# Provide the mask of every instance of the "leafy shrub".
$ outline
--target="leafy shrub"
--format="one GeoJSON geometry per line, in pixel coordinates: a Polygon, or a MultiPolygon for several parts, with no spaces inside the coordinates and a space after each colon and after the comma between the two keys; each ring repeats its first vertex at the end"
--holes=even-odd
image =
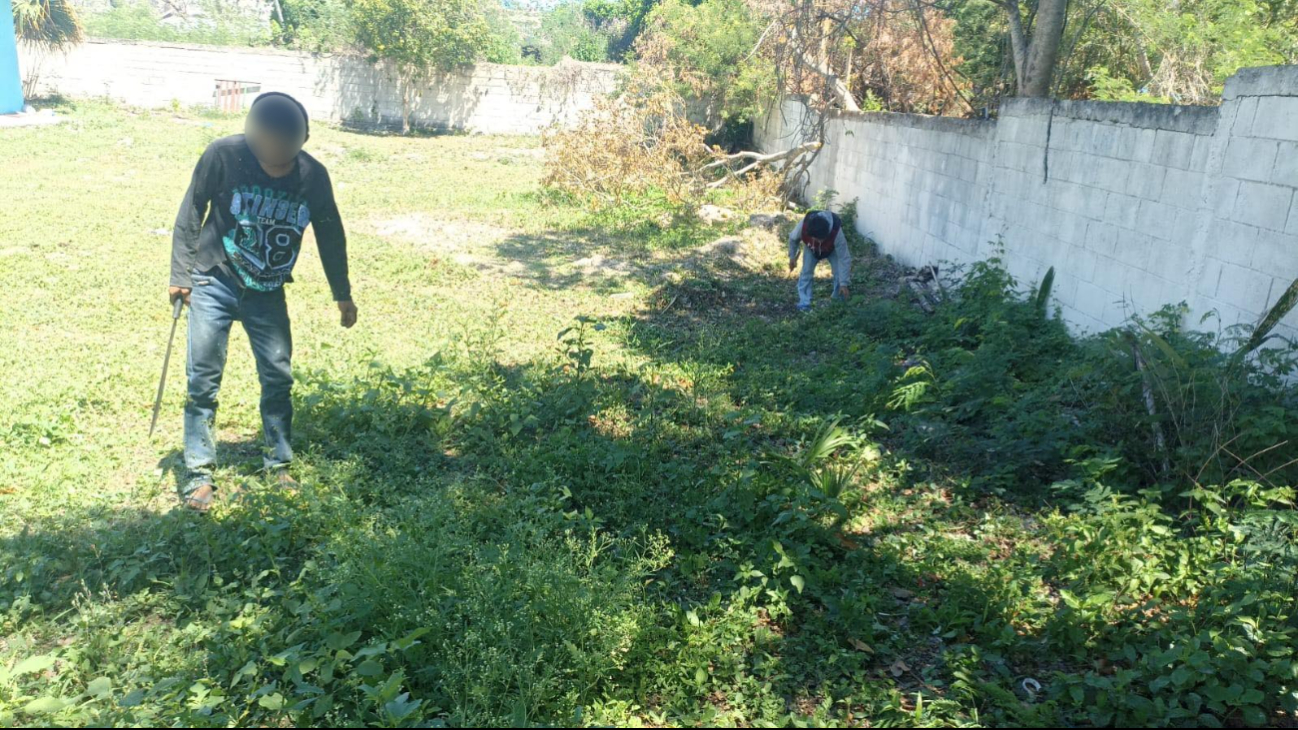
{"type": "Polygon", "coordinates": [[[272,16],[274,42],[278,45],[314,52],[338,51],[350,47],[355,32],[351,25],[351,19],[345,0],[280,0],[283,17],[282,21],[272,16]]]}
{"type": "Polygon", "coordinates": [[[1260,478],[1283,484],[1298,480],[1289,443],[1298,443],[1298,403],[1285,382],[1296,372],[1294,347],[1275,347],[1248,358],[1235,355],[1250,333],[1246,327],[1219,334],[1186,329],[1184,307],[1173,306],[1113,331],[1074,341],[1058,320],[1045,317],[1033,297],[1023,292],[995,258],[948,275],[947,302],[914,333],[914,351],[905,353],[911,363],[922,363],[928,380],[914,381],[917,371],[899,379],[892,404],[906,410],[904,437],[914,451],[972,470],[974,482],[992,489],[1029,489],[1065,477],[1072,463],[1107,455],[1120,456],[1121,486],[1129,490],[1162,485],[1170,501],[1188,484],[1220,484],[1239,478],[1260,478]]]}
{"type": "Polygon", "coordinates": [[[190,26],[181,26],[165,23],[151,4],[143,0],[127,0],[100,13],[88,14],[85,18],[85,28],[87,36],[111,39],[184,42],[213,45],[266,45],[270,39],[270,28],[256,18],[225,12],[214,2],[205,7],[205,17],[190,26]]]}

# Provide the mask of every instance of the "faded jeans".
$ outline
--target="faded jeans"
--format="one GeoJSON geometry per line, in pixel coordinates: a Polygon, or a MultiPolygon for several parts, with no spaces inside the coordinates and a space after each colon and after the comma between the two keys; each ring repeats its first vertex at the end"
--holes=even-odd
{"type": "MultiPolygon", "coordinates": [[[[806,244],[803,244],[802,257],[802,269],[797,283],[798,305],[799,309],[809,309],[812,301],[812,291],[815,269],[819,262],[806,244]]],[[[833,277],[833,286],[831,299],[841,299],[840,288],[846,284],[840,280],[840,274],[837,255],[830,255],[828,259],[833,277]]]]}
{"type": "Polygon", "coordinates": [[[284,291],[262,292],[246,289],[219,269],[202,275],[194,275],[188,319],[188,396],[184,416],[184,453],[188,487],[209,482],[217,458],[213,431],[231,326],[235,320],[241,322],[251,344],[261,386],[260,408],[264,435],[264,465],[267,470],[281,468],[291,462],[293,456],[290,444],[293,412],[291,393],[293,382],[291,371],[292,338],[284,291]]]}

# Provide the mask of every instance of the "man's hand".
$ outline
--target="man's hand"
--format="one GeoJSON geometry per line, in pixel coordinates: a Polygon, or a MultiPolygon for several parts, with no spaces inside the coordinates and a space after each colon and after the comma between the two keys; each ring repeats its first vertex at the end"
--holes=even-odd
{"type": "Polygon", "coordinates": [[[186,305],[190,305],[190,298],[192,289],[187,287],[182,287],[170,286],[168,290],[169,302],[173,303],[178,299],[182,297],[186,305]]]}
{"type": "Polygon", "coordinates": [[[848,286],[840,286],[839,291],[841,296],[846,300],[850,299],[850,292],[848,286]]]}
{"type": "Polygon", "coordinates": [[[358,310],[355,304],[350,300],[336,302],[341,315],[341,326],[345,328],[350,328],[357,323],[358,310]]]}
{"type": "Polygon", "coordinates": [[[791,273],[795,268],[797,260],[795,257],[790,257],[789,261],[788,270],[791,273]]]}

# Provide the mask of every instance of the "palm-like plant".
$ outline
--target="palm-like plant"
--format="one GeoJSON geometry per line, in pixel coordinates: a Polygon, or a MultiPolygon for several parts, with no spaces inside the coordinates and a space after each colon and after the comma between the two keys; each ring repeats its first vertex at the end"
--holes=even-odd
{"type": "Polygon", "coordinates": [[[36,53],[36,57],[24,80],[24,94],[32,97],[37,80],[41,62],[46,55],[57,50],[64,50],[81,42],[84,38],[84,31],[80,16],[70,0],[11,0],[17,40],[36,53]]]}
{"type": "Polygon", "coordinates": [[[866,460],[862,440],[840,425],[841,419],[835,419],[823,425],[816,435],[799,453],[792,457],[780,455],[775,459],[788,466],[806,485],[808,495],[823,506],[833,517],[831,526],[836,529],[849,518],[848,510],[842,499],[866,460]],[[844,453],[844,457],[835,458],[836,454],[844,453]]]}
{"type": "Polygon", "coordinates": [[[78,12],[69,0],[11,0],[17,39],[21,42],[51,50],[57,50],[80,43],[84,37],[84,31],[78,12]]]}

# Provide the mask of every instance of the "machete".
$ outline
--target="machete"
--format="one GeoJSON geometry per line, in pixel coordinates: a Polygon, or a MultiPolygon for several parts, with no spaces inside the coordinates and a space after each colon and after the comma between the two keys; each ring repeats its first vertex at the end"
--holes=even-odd
{"type": "Polygon", "coordinates": [[[176,297],[173,308],[173,321],[164,360],[161,376],[156,395],[149,435],[152,436],[156,427],[165,386],[166,378],[175,335],[178,322],[184,303],[183,297],[176,297]]]}

